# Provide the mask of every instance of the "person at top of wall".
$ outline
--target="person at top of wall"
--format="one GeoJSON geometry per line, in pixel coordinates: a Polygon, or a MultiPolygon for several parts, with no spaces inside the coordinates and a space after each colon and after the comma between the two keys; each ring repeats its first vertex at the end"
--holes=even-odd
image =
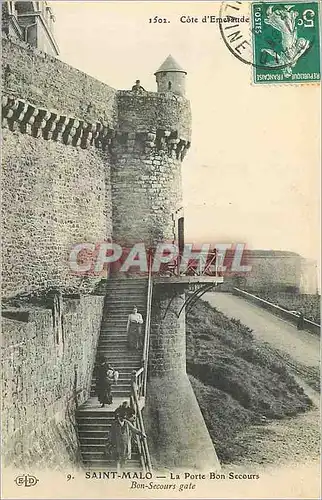
{"type": "Polygon", "coordinates": [[[137,93],[141,93],[145,92],[145,89],[141,86],[140,81],[141,80],[136,80],[135,84],[132,87],[132,91],[137,93]]]}

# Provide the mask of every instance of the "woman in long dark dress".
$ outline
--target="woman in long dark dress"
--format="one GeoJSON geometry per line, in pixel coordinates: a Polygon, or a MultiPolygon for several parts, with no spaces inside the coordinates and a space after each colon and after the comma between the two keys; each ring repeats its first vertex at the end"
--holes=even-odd
{"type": "Polygon", "coordinates": [[[111,371],[113,374],[114,370],[109,364],[103,355],[99,360],[95,373],[96,373],[96,392],[98,400],[101,405],[102,409],[106,404],[112,404],[112,396],[111,392],[113,380],[111,376],[111,371]]]}

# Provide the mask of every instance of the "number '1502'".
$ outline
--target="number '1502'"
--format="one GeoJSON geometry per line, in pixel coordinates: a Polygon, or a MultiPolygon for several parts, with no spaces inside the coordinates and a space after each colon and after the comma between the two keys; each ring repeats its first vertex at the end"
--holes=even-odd
{"type": "Polygon", "coordinates": [[[149,23],[168,23],[168,20],[165,18],[161,18],[157,16],[156,16],[152,18],[149,18],[149,23]]]}

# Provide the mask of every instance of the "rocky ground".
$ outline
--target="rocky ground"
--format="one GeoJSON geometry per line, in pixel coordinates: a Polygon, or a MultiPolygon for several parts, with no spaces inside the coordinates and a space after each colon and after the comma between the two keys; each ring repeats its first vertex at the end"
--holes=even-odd
{"type": "MultiPolygon", "coordinates": [[[[268,466],[280,466],[303,463],[310,463],[319,461],[320,453],[320,414],[319,407],[318,406],[304,414],[278,421],[268,421],[264,426],[251,426],[236,435],[236,439],[243,450],[243,452],[238,459],[234,460],[231,464],[227,464],[228,469],[234,465],[238,465],[248,469],[261,468],[265,468],[268,466]]],[[[318,403],[319,395],[309,394],[314,397],[316,403],[318,403]]]]}

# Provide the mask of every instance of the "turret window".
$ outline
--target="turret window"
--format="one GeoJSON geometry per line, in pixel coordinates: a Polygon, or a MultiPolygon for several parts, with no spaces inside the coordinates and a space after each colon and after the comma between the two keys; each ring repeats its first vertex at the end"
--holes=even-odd
{"type": "Polygon", "coordinates": [[[172,87],[172,84],[169,80],[168,85],[168,90],[170,91],[172,87]]]}

